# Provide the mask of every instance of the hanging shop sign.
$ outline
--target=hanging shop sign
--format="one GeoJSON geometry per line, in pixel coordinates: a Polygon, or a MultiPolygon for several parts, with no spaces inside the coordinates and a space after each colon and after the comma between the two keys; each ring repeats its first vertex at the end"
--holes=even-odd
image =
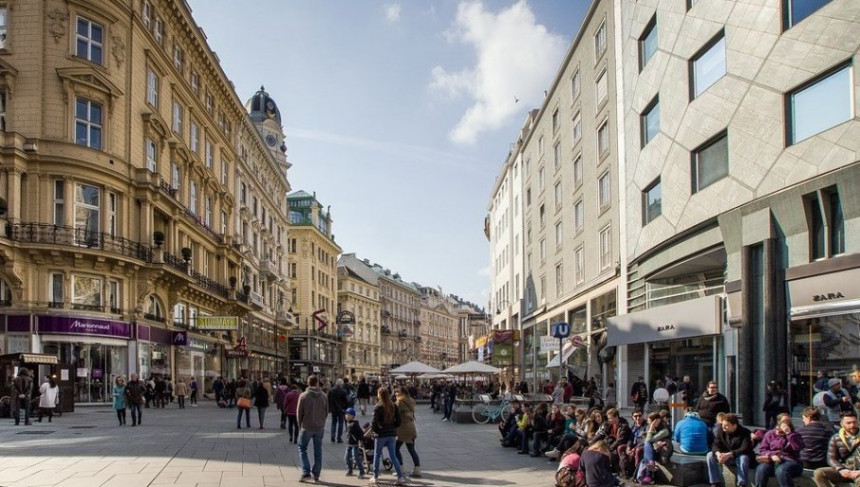
{"type": "Polygon", "coordinates": [[[131,338],[131,325],[127,323],[114,321],[85,318],[52,316],[38,316],[38,329],[41,334],[48,333],[82,335],[93,335],[110,337],[131,338]]]}
{"type": "Polygon", "coordinates": [[[237,331],[239,327],[239,321],[237,316],[197,316],[195,320],[195,325],[198,330],[216,331],[237,331]]]}

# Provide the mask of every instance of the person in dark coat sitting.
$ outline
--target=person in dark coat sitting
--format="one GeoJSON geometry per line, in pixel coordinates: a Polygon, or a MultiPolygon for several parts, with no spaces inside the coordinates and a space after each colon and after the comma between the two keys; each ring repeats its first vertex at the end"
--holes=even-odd
{"type": "Polygon", "coordinates": [[[732,465],[737,467],[737,487],[745,487],[749,485],[749,469],[753,455],[753,450],[750,430],[740,425],[737,415],[729,413],[724,416],[720,430],[717,434],[711,451],[707,455],[707,466],[710,485],[714,487],[725,483],[721,482],[723,465],[732,465]]]}
{"type": "Polygon", "coordinates": [[[800,453],[800,458],[805,469],[815,469],[827,466],[827,451],[829,442],[835,431],[828,422],[822,422],[818,408],[812,406],[805,408],[802,412],[802,417],[803,425],[797,429],[803,440],[804,446],[800,453]]]}

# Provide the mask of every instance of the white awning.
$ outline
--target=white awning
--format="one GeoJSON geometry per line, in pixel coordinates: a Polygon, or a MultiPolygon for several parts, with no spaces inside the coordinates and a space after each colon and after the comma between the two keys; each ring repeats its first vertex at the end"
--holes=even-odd
{"type": "MultiPolygon", "coordinates": [[[[576,350],[577,348],[568,342],[565,346],[562,351],[562,362],[565,363],[576,350]]],[[[547,363],[547,368],[555,368],[559,367],[559,356],[557,353],[554,358],[547,363]]]]}
{"type": "Polygon", "coordinates": [[[607,325],[607,346],[613,346],[700,337],[719,334],[721,330],[721,297],[715,295],[667,305],[609,318],[607,325]]]}

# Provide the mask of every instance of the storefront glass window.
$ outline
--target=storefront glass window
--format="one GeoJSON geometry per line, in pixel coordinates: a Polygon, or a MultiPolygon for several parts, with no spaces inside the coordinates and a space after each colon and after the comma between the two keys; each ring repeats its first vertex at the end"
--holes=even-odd
{"type": "Polygon", "coordinates": [[[53,342],[47,341],[42,344],[44,353],[57,356],[60,364],[70,365],[75,383],[75,403],[87,403],[108,402],[112,400],[110,391],[114,378],[119,375],[127,377],[128,373],[127,350],[126,346],[113,346],[96,344],[53,342]]]}
{"type": "MultiPolygon", "coordinates": [[[[696,396],[700,395],[709,381],[716,379],[713,363],[713,342],[714,338],[709,336],[700,338],[655,342],[649,344],[649,375],[650,379],[649,390],[653,392],[658,380],[662,382],[666,375],[683,380],[684,376],[689,375],[696,391],[696,396]]],[[[729,394],[725,387],[720,386],[721,393],[729,394]]]]}
{"type": "Polygon", "coordinates": [[[790,325],[791,356],[790,371],[790,388],[793,407],[804,407],[809,405],[816,392],[815,384],[818,372],[823,371],[828,378],[841,378],[849,393],[857,397],[860,380],[860,312],[841,315],[793,321],[790,325]]]}

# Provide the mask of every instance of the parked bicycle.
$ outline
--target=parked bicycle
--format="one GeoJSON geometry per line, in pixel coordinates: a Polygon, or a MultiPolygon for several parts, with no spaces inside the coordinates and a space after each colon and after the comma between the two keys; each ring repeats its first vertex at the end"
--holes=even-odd
{"type": "Polygon", "coordinates": [[[485,424],[492,420],[495,421],[500,418],[506,422],[510,414],[509,401],[504,399],[496,406],[489,404],[489,397],[486,398],[484,403],[477,404],[472,407],[472,417],[475,422],[481,424],[485,424]]]}

